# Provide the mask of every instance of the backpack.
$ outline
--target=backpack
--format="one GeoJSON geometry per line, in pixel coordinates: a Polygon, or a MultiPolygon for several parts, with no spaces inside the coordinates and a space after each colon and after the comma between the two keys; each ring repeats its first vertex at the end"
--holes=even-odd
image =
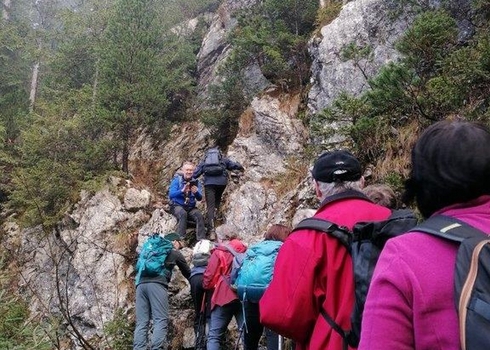
{"type": "Polygon", "coordinates": [[[136,266],[137,275],[135,281],[136,285],[138,285],[142,276],[147,277],[155,277],[164,275],[165,271],[165,261],[168,255],[173,248],[172,242],[164,238],[157,233],[154,233],[145,241],[139,254],[136,266]]]}
{"type": "Polygon", "coordinates": [[[222,163],[221,162],[221,157],[222,159],[221,152],[216,148],[211,148],[206,152],[206,156],[204,162],[204,174],[208,176],[218,176],[222,175],[224,171],[224,167],[222,163]]]}
{"type": "Polygon", "coordinates": [[[210,257],[212,248],[214,248],[214,244],[209,240],[205,239],[199,240],[193,249],[192,260],[192,264],[197,267],[198,266],[206,266],[210,257]]]}
{"type": "Polygon", "coordinates": [[[282,245],[282,241],[269,240],[265,240],[247,249],[246,254],[235,282],[238,296],[241,301],[249,301],[258,303],[272,279],[274,266],[279,249],[282,245]]]}
{"type": "Polygon", "coordinates": [[[399,209],[401,210],[393,210],[391,214],[386,220],[369,222],[360,222],[354,225],[352,232],[345,227],[342,227],[323,219],[315,217],[304,219],[293,229],[293,232],[302,229],[312,229],[329,234],[338,239],[347,249],[351,255],[354,275],[355,296],[354,307],[351,314],[351,330],[343,330],[323,308],[320,312],[324,318],[334,330],[342,336],[345,348],[347,348],[347,344],[352,347],[357,347],[359,343],[363,310],[368,290],[377,261],[382,250],[387,240],[405,233],[414,227],[417,223],[417,219],[412,210],[399,209]]]}
{"type": "Polygon", "coordinates": [[[238,252],[234,250],[234,248],[227,244],[223,244],[223,248],[224,247],[233,255],[232,266],[231,272],[230,272],[229,276],[224,276],[225,281],[229,284],[232,289],[236,289],[235,282],[237,278],[238,274],[239,271],[243,263],[246,253],[247,252],[238,252]]]}
{"type": "Polygon", "coordinates": [[[455,305],[458,312],[461,346],[462,350],[471,350],[490,349],[490,237],[481,231],[457,219],[442,215],[438,215],[428,219],[412,230],[426,233],[455,242],[459,244],[454,275],[454,285],[455,305]]]}

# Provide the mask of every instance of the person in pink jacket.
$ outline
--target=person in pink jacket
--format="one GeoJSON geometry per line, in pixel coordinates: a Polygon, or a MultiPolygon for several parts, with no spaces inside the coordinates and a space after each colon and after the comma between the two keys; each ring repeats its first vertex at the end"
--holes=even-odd
{"type": "Polygon", "coordinates": [[[245,244],[239,240],[235,230],[231,225],[225,224],[218,227],[216,232],[220,243],[217,246],[212,252],[203,276],[203,289],[212,290],[210,324],[207,343],[207,350],[220,350],[220,343],[223,338],[229,324],[234,317],[239,328],[243,323],[243,314],[241,304],[238,298],[236,291],[231,288],[229,278],[232,269],[233,253],[228,249],[233,249],[236,253],[241,253],[245,252],[247,248],[245,244]]]}
{"type": "MultiPolygon", "coordinates": [[[[343,350],[343,338],[327,322],[321,314],[323,310],[329,315],[344,329],[350,329],[350,315],[353,309],[354,291],[352,260],[346,248],[335,237],[310,229],[303,229],[291,233],[283,244],[278,254],[271,283],[259,303],[261,324],[296,342],[296,350],[343,350]]],[[[341,150],[323,153],[316,161],[312,173],[316,194],[321,202],[321,206],[314,216],[328,220],[351,229],[358,221],[377,221],[386,219],[392,210],[372,203],[361,191],[364,183],[360,162],[349,152],[341,150]]]]}
{"type": "MultiPolygon", "coordinates": [[[[412,232],[389,240],[382,252],[375,269],[364,310],[359,350],[405,350],[409,349],[424,350],[460,350],[458,319],[453,291],[455,261],[458,245],[421,232],[412,232]]],[[[485,232],[490,233],[490,131],[482,125],[464,121],[442,121],[434,124],[424,131],[412,149],[412,172],[406,183],[405,199],[408,203],[414,198],[420,212],[424,218],[439,214],[455,217],[485,232]]]]}

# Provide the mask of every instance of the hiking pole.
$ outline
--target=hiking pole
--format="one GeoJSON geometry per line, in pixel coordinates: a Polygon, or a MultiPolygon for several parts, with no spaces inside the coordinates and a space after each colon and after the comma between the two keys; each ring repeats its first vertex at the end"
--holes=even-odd
{"type": "Polygon", "coordinates": [[[278,350],[282,350],[283,349],[283,345],[284,339],[282,335],[278,335],[278,350]]]}
{"type": "Polygon", "coordinates": [[[240,330],[236,344],[234,350],[238,350],[239,348],[240,341],[242,337],[243,332],[245,327],[244,328],[245,324],[245,321],[240,329],[240,330]]]}
{"type": "Polygon", "coordinates": [[[197,350],[201,350],[205,349],[206,339],[206,304],[207,306],[206,299],[207,295],[205,290],[203,296],[200,311],[199,316],[197,332],[195,342],[195,349],[197,350]]]}

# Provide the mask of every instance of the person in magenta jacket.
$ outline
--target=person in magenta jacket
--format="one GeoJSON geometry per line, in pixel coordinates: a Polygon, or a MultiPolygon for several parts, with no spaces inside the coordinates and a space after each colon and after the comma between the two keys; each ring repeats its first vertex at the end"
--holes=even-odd
{"type": "MultiPolygon", "coordinates": [[[[408,349],[425,350],[460,350],[458,318],[454,301],[453,278],[458,245],[420,232],[413,232],[389,240],[382,252],[375,269],[364,310],[359,350],[404,350],[408,349]]],[[[463,121],[441,121],[425,129],[412,150],[412,172],[406,183],[405,201],[415,199],[418,209],[424,218],[439,214],[455,217],[485,232],[490,233],[490,131],[482,125],[463,121]]]]}
{"type": "MultiPolygon", "coordinates": [[[[333,318],[344,329],[350,329],[350,315],[353,307],[354,295],[353,272],[351,258],[346,248],[335,237],[310,229],[304,229],[293,232],[282,245],[275,264],[273,278],[268,288],[259,303],[261,324],[292,340],[296,343],[296,350],[342,350],[343,340],[339,333],[333,330],[320,313],[322,309],[333,318]]],[[[357,222],[385,220],[390,214],[392,210],[372,203],[361,191],[364,181],[359,161],[349,152],[343,150],[323,153],[316,161],[312,173],[316,194],[322,203],[315,215],[351,229],[357,222]]]]}

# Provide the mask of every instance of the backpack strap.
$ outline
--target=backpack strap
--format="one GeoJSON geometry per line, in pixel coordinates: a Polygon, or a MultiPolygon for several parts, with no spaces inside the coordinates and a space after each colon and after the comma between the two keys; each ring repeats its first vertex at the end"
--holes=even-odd
{"type": "Polygon", "coordinates": [[[223,247],[227,249],[226,250],[230,252],[234,257],[237,257],[238,254],[235,249],[228,244],[222,244],[223,247]]]}
{"type": "Polygon", "coordinates": [[[350,247],[352,240],[352,235],[349,230],[345,227],[338,226],[338,225],[327,220],[316,217],[310,217],[302,220],[292,231],[293,232],[303,229],[311,229],[322,232],[326,233],[336,238],[350,251],[350,247]]]}
{"type": "Polygon", "coordinates": [[[441,215],[437,215],[429,218],[409,231],[417,231],[427,233],[439,237],[455,242],[461,243],[468,238],[481,238],[482,236],[486,237],[487,235],[480,230],[462,221],[452,217],[441,215]]]}

